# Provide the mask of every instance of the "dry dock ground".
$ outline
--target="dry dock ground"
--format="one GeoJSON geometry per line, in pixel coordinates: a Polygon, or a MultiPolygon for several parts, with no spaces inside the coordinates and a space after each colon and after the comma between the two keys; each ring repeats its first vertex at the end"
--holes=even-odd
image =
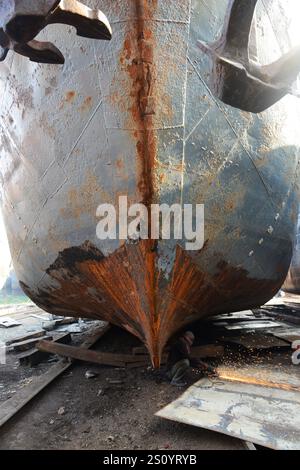
{"type": "MultiPolygon", "coordinates": [[[[153,450],[244,449],[245,445],[242,441],[213,432],[167,421],[154,416],[157,411],[178,397],[184,391],[173,387],[164,380],[162,374],[147,369],[125,370],[76,363],[32,401],[0,430],[0,449],[140,449],[153,450]],[[90,379],[86,378],[86,371],[93,371],[97,377],[90,379]]],[[[0,403],[14,394],[16,390],[30,382],[32,376],[41,374],[51,366],[46,363],[33,368],[19,367],[14,356],[9,356],[8,364],[1,368],[0,387],[0,403]]],[[[225,357],[220,360],[222,364],[236,364],[244,361],[246,365],[264,363],[276,368],[291,367],[290,352],[258,355],[252,354],[242,355],[236,350],[227,350],[225,357]]],[[[98,343],[96,350],[127,353],[140,344],[135,338],[123,331],[113,327],[98,343]]],[[[191,383],[200,378],[194,370],[189,377],[191,383]]]]}

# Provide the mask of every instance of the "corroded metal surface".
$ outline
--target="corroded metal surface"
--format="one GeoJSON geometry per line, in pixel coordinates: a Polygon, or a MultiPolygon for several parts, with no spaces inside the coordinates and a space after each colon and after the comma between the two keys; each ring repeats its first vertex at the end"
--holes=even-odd
{"type": "Polygon", "coordinates": [[[282,290],[288,293],[300,295],[300,213],[298,216],[298,220],[297,233],[294,245],[293,257],[292,259],[291,266],[284,284],[282,290]]]}
{"type": "MultiPolygon", "coordinates": [[[[296,191],[299,157],[299,104],[295,98],[288,96],[260,115],[241,112],[216,100],[205,83],[212,66],[209,57],[199,50],[198,40],[213,42],[218,38],[226,15],[228,0],[214,0],[208,3],[201,0],[91,0],[85,2],[92,8],[102,8],[112,25],[113,37],[111,42],[89,41],[76,36],[62,26],[52,26],[40,34],[41,39],[50,40],[66,52],[66,64],[62,66],[39,66],[10,53],[0,68],[1,111],[1,171],[3,210],[16,272],[26,293],[43,309],[56,313],[109,320],[138,336],[148,347],[154,364],[158,366],[164,345],[172,334],[196,319],[213,314],[250,308],[264,303],[278,291],[288,271],[297,214],[296,191]],[[120,195],[127,195],[130,203],[205,204],[205,247],[200,251],[186,252],[184,240],[127,242],[98,240],[96,236],[96,208],[103,203],[117,204],[120,195]]],[[[258,3],[253,35],[260,63],[269,63],[291,48],[294,39],[288,35],[286,25],[296,14],[294,1],[270,0],[258,3]]]]}
{"type": "Polygon", "coordinates": [[[9,250],[8,242],[1,214],[0,212],[0,251],[1,255],[0,260],[0,292],[3,287],[4,286],[10,271],[11,259],[10,255],[9,250]]]}

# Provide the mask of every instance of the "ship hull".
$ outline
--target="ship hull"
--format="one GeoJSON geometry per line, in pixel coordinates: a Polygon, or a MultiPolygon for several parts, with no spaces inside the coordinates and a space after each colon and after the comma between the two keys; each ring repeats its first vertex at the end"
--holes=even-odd
{"type": "MultiPolygon", "coordinates": [[[[130,331],[146,344],[155,366],[159,366],[162,349],[172,335],[193,321],[217,313],[242,310],[260,305],[271,298],[281,287],[289,267],[297,217],[297,186],[300,138],[298,129],[299,105],[293,97],[286,97],[270,109],[258,115],[242,112],[225,105],[214,98],[207,85],[211,63],[197,45],[199,39],[211,42],[217,39],[229,1],[212,1],[208,6],[199,0],[105,0],[85,2],[91,6],[98,6],[109,17],[113,30],[113,40],[106,43],[82,39],[62,26],[52,26],[41,34],[59,46],[66,56],[66,66],[41,66],[12,55],[0,67],[0,83],[2,100],[1,127],[1,144],[2,206],[15,269],[24,291],[40,307],[52,313],[107,320],[130,331]],[[205,243],[201,250],[186,250],[186,240],[141,240],[133,243],[120,240],[99,240],[96,234],[98,205],[103,204],[118,206],[118,197],[128,196],[129,204],[142,203],[149,208],[154,204],[205,204],[205,243]]],[[[293,16],[293,8],[283,10],[284,1],[270,0],[268,11],[259,5],[253,30],[258,57],[269,62],[290,43],[281,24],[293,16]]]]}

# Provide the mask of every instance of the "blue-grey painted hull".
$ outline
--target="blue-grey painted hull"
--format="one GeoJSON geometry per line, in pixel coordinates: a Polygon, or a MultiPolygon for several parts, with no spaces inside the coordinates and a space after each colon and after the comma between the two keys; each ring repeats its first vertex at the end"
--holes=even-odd
{"type": "Polygon", "coordinates": [[[283,286],[282,285],[282,290],[287,293],[292,294],[300,295],[300,213],[298,216],[298,222],[296,238],[295,240],[292,260],[288,275],[283,286]]]}
{"type": "MultiPolygon", "coordinates": [[[[98,6],[107,16],[113,28],[113,40],[107,43],[82,39],[62,26],[52,26],[40,35],[54,41],[66,57],[66,66],[38,65],[11,54],[0,67],[1,133],[0,159],[2,206],[15,269],[25,291],[40,307],[55,313],[106,319],[131,331],[145,342],[156,366],[167,339],[186,324],[213,313],[251,308],[267,301],[279,289],[288,271],[297,216],[297,175],[299,159],[299,104],[297,98],[287,97],[260,115],[241,112],[223,104],[213,97],[206,84],[211,66],[210,60],[196,45],[199,38],[210,42],[218,38],[228,0],[104,0],[85,2],[91,6],[98,6]],[[100,241],[96,236],[96,208],[103,203],[116,203],[119,195],[128,195],[130,203],[205,204],[205,247],[198,252],[185,252],[185,241],[140,242],[134,245],[117,241],[100,241]]],[[[259,3],[253,32],[256,36],[258,58],[266,63],[288,50],[293,40],[286,26],[295,15],[296,1],[270,0],[259,3]]]]}

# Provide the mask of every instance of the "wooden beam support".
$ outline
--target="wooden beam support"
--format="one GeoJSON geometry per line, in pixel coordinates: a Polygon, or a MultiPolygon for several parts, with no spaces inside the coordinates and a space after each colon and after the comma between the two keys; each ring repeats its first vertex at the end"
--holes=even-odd
{"type": "Polygon", "coordinates": [[[42,340],[37,344],[37,348],[41,351],[66,357],[82,361],[106,366],[121,367],[126,367],[126,364],[139,363],[144,363],[145,358],[149,364],[150,361],[148,356],[142,357],[141,360],[135,356],[131,355],[123,354],[118,354],[102,352],[84,350],[77,347],[72,346],[68,346],[48,341],[42,340]]]}
{"type": "Polygon", "coordinates": [[[28,339],[24,341],[13,343],[9,346],[8,351],[13,350],[16,352],[22,352],[27,351],[31,349],[40,341],[45,339],[46,340],[53,340],[53,336],[45,336],[47,335],[40,337],[36,338],[28,339]]]}

